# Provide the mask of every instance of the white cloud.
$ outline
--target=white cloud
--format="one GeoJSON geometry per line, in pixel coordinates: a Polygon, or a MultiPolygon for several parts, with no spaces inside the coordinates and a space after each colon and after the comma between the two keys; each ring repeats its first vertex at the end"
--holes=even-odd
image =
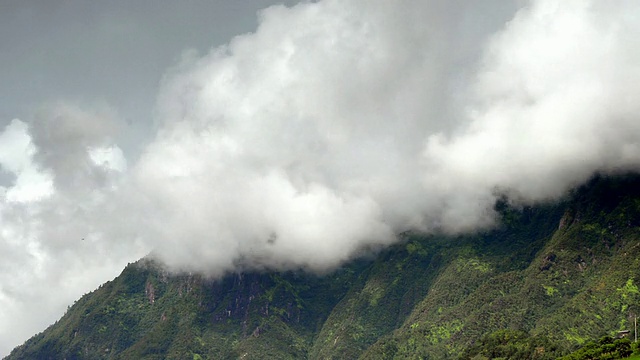
{"type": "Polygon", "coordinates": [[[485,53],[483,65],[474,84],[475,102],[468,106],[469,120],[452,136],[430,136],[424,155],[437,169],[426,181],[433,186],[445,182],[455,189],[466,188],[473,192],[479,189],[486,194],[492,188],[506,189],[513,196],[529,203],[559,197],[570,187],[586,181],[595,171],[610,172],[637,169],[640,162],[640,153],[635,151],[640,143],[640,105],[635,94],[640,75],[640,44],[636,35],[640,32],[640,26],[634,19],[640,12],[640,7],[634,3],[621,2],[605,9],[602,4],[579,1],[554,2],[539,1],[520,11],[504,30],[495,36],[485,53]]]}
{"type": "Polygon", "coordinates": [[[509,23],[486,40],[481,33],[459,31],[470,27],[465,13],[478,14],[479,6],[426,2],[357,2],[323,1],[290,8],[276,7],[265,11],[257,33],[235,38],[227,47],[216,49],[205,57],[185,62],[167,78],[160,98],[161,130],[133,171],[159,209],[164,207],[155,238],[163,239],[157,253],[172,265],[216,273],[233,269],[238,262],[276,268],[289,267],[321,268],[334,265],[357,254],[364,247],[390,243],[395,233],[408,228],[450,232],[471,231],[494,223],[493,203],[505,191],[515,200],[529,203],[555,199],[596,172],[636,168],[640,160],[634,151],[640,139],[633,85],[638,69],[637,23],[629,13],[639,14],[635,4],[621,3],[608,8],[582,1],[553,2],[537,1],[522,8],[509,23]],[[457,46],[472,43],[487,44],[474,52],[457,46]],[[321,216],[325,214],[341,214],[335,219],[321,216]],[[307,207],[317,210],[308,217],[307,207]],[[267,241],[274,233],[278,242],[267,241]]]}
{"type": "Polygon", "coordinates": [[[0,166],[15,177],[0,197],[0,319],[0,353],[8,352],[8,345],[14,346],[59,317],[69,303],[115,274],[134,256],[144,256],[149,249],[137,244],[130,230],[124,238],[120,230],[126,222],[113,213],[113,202],[117,199],[116,190],[121,179],[121,170],[125,167],[118,147],[109,140],[112,119],[97,112],[88,112],[67,104],[60,104],[43,109],[31,122],[13,120],[0,134],[0,166]]]}
{"type": "Polygon", "coordinates": [[[0,187],[3,191],[1,196],[8,202],[28,202],[38,200],[51,194],[52,188],[52,183],[49,174],[40,171],[33,162],[33,157],[36,150],[30,140],[27,125],[19,120],[15,119],[0,133],[0,169],[4,169],[14,177],[14,184],[10,187],[0,187]]]}

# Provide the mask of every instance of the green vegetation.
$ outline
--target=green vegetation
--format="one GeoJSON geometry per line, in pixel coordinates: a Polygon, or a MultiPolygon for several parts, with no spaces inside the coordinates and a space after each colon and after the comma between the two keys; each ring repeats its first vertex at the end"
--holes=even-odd
{"type": "Polygon", "coordinates": [[[627,357],[632,354],[631,340],[625,339],[614,339],[606,335],[597,342],[590,342],[580,349],[572,353],[561,358],[561,360],[584,360],[597,359],[601,360],[616,359],[622,359],[627,357]]]}
{"type": "Polygon", "coordinates": [[[540,335],[536,336],[532,336],[523,331],[511,330],[500,330],[484,336],[475,344],[463,352],[461,359],[540,359],[555,359],[562,354],[556,345],[550,342],[548,338],[540,335]]]}
{"type": "Polygon", "coordinates": [[[405,233],[401,243],[380,253],[375,259],[355,261],[330,275],[317,276],[299,272],[232,274],[218,281],[187,274],[169,275],[155,262],[146,259],[128,266],[119,277],[78,300],[58,322],[14,350],[7,359],[397,359],[556,359],[617,358],[629,355],[632,348],[627,340],[612,340],[619,330],[633,330],[633,320],[640,312],[640,177],[623,175],[614,179],[597,178],[573,192],[563,203],[520,208],[510,205],[506,197],[495,204],[503,225],[497,229],[467,236],[444,237],[405,233]]]}

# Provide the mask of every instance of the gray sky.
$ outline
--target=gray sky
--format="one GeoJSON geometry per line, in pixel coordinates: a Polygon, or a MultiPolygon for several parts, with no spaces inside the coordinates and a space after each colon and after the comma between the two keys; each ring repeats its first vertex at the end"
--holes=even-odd
{"type": "Polygon", "coordinates": [[[363,249],[381,248],[397,241],[395,234],[408,229],[444,233],[472,232],[496,225],[493,204],[504,193],[517,205],[555,200],[596,172],[611,173],[640,168],[640,4],[634,1],[536,0],[529,1],[323,0],[289,7],[275,6],[253,15],[268,2],[231,1],[219,2],[130,2],[66,2],[57,7],[47,2],[3,2],[0,15],[0,355],[59,318],[68,304],[119,273],[125,264],[152,252],[174,270],[189,270],[213,276],[248,269],[301,269],[324,272],[362,254],[363,249]]]}
{"type": "Polygon", "coordinates": [[[236,35],[254,31],[257,23],[256,11],[273,4],[286,3],[291,4],[297,1],[256,0],[228,1],[217,0],[209,1],[187,0],[92,1],[76,0],[54,1],[38,1],[2,0],[0,6],[0,124],[6,124],[10,119],[28,117],[45,102],[64,100],[91,106],[99,101],[113,107],[128,126],[127,131],[123,131],[120,146],[133,153],[139,152],[140,138],[149,138],[152,112],[161,78],[168,68],[175,65],[183,52],[192,49],[203,52],[227,42],[236,35]]]}

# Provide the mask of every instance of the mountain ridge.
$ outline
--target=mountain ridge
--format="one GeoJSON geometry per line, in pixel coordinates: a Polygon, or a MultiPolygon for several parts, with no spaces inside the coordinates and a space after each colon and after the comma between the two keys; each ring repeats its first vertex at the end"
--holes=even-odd
{"type": "Polygon", "coordinates": [[[566,354],[591,340],[628,328],[630,317],[638,315],[640,268],[640,176],[632,174],[612,177],[597,176],[571,193],[566,199],[552,204],[523,207],[512,206],[506,198],[495,204],[502,226],[472,235],[446,236],[405,233],[402,242],[379,253],[374,259],[358,259],[329,274],[320,276],[299,271],[260,273],[233,273],[217,281],[193,274],[171,275],[155,262],[145,258],[126,267],[120,276],[79,299],[59,321],[12,351],[5,359],[127,359],[288,358],[329,359],[334,358],[393,359],[414,358],[437,359],[482,357],[470,350],[484,338],[502,331],[518,331],[525,335],[520,358],[548,359],[566,354]]]}

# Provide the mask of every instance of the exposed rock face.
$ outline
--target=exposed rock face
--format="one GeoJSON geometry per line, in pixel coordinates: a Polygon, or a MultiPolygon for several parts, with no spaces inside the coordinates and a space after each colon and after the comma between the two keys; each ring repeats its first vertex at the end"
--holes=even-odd
{"type": "Polygon", "coordinates": [[[155,289],[152,283],[148,281],[145,287],[145,295],[148,299],[150,304],[154,304],[155,300],[155,289]]]}

